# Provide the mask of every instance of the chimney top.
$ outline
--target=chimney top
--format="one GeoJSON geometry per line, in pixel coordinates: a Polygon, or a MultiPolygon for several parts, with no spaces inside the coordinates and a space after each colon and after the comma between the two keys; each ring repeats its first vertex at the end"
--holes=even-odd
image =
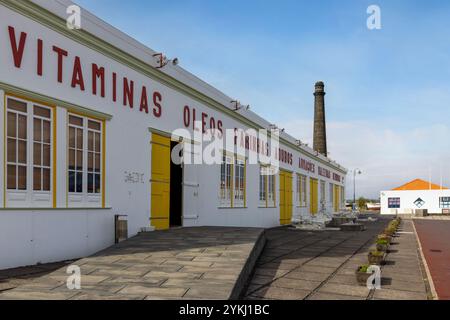
{"type": "Polygon", "coordinates": [[[315,93],[318,94],[325,94],[324,90],[324,86],[325,86],[323,81],[319,81],[315,83],[315,93]]]}

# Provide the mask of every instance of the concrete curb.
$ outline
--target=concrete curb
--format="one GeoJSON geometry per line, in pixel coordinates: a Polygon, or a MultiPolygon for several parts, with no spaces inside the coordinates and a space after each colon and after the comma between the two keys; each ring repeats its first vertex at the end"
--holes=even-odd
{"type": "Polygon", "coordinates": [[[439,298],[434,286],[434,283],[427,262],[423,253],[422,244],[421,246],[420,238],[418,234],[414,223],[414,219],[412,219],[412,222],[413,228],[416,238],[418,245],[418,250],[420,253],[421,261],[426,273],[428,285],[431,292],[432,298],[434,300],[439,300],[439,298]]]}
{"type": "Polygon", "coordinates": [[[238,300],[243,296],[244,292],[243,292],[250,277],[254,269],[255,265],[263,250],[265,246],[267,240],[265,235],[266,231],[262,229],[262,231],[255,243],[254,247],[250,253],[246,262],[242,269],[242,270],[230,294],[229,300],[238,300]]]}

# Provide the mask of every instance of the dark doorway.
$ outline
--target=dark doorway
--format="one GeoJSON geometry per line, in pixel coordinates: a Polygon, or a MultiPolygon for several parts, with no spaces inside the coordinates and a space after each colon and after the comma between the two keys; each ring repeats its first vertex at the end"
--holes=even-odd
{"type": "MultiPolygon", "coordinates": [[[[182,165],[174,164],[171,160],[170,175],[170,227],[175,227],[182,226],[182,208],[183,172],[182,165]]],[[[171,153],[173,148],[178,145],[178,142],[171,142],[171,153]]]]}

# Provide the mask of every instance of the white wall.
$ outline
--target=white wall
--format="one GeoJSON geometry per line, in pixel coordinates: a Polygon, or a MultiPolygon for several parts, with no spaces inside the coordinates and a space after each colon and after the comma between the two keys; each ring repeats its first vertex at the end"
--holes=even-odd
{"type": "Polygon", "coordinates": [[[114,218],[111,210],[20,210],[8,211],[0,210],[0,270],[19,266],[32,265],[39,263],[53,262],[86,256],[94,253],[114,243],[114,218]]]}
{"type": "Polygon", "coordinates": [[[395,209],[388,209],[388,198],[393,198],[400,197],[400,208],[396,210],[398,214],[412,214],[417,209],[427,209],[429,214],[441,214],[443,209],[439,207],[439,197],[450,197],[450,190],[424,190],[402,191],[391,190],[389,191],[383,191],[380,193],[381,209],[381,214],[395,214],[395,209]],[[421,208],[418,207],[413,203],[419,198],[426,202],[421,208]]]}

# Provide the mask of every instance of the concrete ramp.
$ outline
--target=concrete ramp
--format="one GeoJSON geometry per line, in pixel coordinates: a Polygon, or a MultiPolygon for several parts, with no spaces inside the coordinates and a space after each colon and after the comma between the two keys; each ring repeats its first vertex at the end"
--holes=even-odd
{"type": "Polygon", "coordinates": [[[198,227],[196,228],[184,228],[144,233],[109,248],[93,256],[76,261],[72,265],[79,266],[81,273],[81,289],[70,290],[67,285],[69,275],[66,266],[12,290],[0,294],[0,299],[54,299],[58,300],[77,299],[85,300],[98,299],[238,299],[265,244],[264,230],[256,228],[208,227],[198,227]]]}

